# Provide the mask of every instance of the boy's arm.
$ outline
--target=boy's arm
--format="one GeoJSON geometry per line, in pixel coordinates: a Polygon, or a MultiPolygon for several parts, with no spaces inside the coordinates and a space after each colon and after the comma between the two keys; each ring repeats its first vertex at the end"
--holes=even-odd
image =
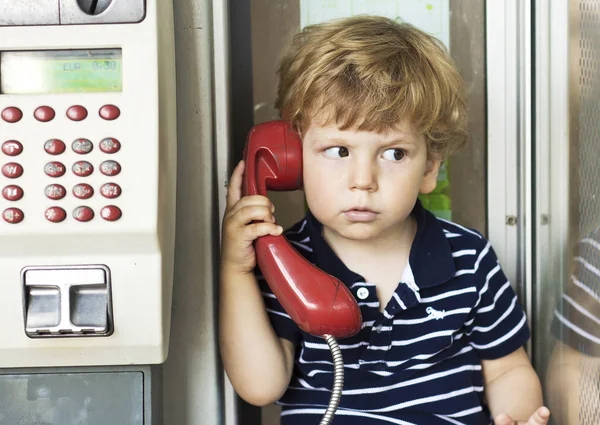
{"type": "Polygon", "coordinates": [[[224,213],[220,265],[219,316],[219,344],[222,362],[232,384],[238,394],[249,403],[257,405],[267,405],[278,399],[284,392],[290,380],[293,362],[294,348],[292,343],[278,339],[267,315],[260,288],[254,275],[256,264],[256,256],[253,245],[254,240],[268,234],[275,236],[281,234],[282,228],[276,224],[273,214],[274,207],[268,198],[260,195],[242,197],[242,180],[245,164],[241,160],[232,173],[227,192],[227,207],[224,213]]]}
{"type": "Polygon", "coordinates": [[[546,424],[549,418],[549,413],[545,408],[540,413],[539,409],[543,404],[541,387],[539,379],[531,364],[529,359],[524,349],[520,348],[510,354],[495,360],[482,360],[482,369],[487,402],[496,424],[514,424],[541,425],[546,424]]]}
{"type": "Polygon", "coordinates": [[[219,342],[222,361],[227,374],[238,395],[251,404],[261,406],[273,403],[281,397],[287,388],[291,377],[294,357],[294,344],[290,341],[277,337],[270,323],[259,286],[253,273],[240,273],[223,264],[221,268],[219,311],[219,342]]]}
{"type": "Polygon", "coordinates": [[[542,404],[541,384],[522,345],[531,337],[525,314],[520,305],[516,294],[502,269],[492,246],[488,241],[480,237],[485,245],[477,256],[474,266],[474,281],[478,288],[478,296],[470,318],[465,323],[466,335],[469,343],[476,351],[481,361],[485,395],[495,425],[546,425],[551,413],[542,404]]]}

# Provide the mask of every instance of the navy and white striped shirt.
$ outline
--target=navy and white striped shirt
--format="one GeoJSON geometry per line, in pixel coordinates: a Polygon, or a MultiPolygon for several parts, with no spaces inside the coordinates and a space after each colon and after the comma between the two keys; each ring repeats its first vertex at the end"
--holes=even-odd
{"type": "Polygon", "coordinates": [[[555,311],[555,317],[552,328],[553,335],[571,347],[587,355],[600,357],[600,228],[597,228],[588,235],[579,241],[573,261],[572,273],[555,311]]]}
{"type": "MultiPolygon", "coordinates": [[[[322,237],[322,226],[311,213],[285,233],[288,239],[307,259],[346,284],[351,290],[360,306],[363,318],[363,329],[355,336],[339,341],[345,365],[345,380],[343,393],[334,423],[340,425],[428,424],[491,424],[490,414],[485,404],[481,360],[501,358],[520,348],[530,336],[525,315],[510,284],[502,271],[492,247],[480,234],[456,224],[436,218],[417,202],[413,213],[417,221],[417,232],[403,277],[390,301],[381,313],[375,286],[343,264],[322,237]]],[[[333,366],[330,352],[324,340],[302,332],[289,318],[259,274],[259,278],[267,310],[276,333],[296,344],[295,366],[288,390],[278,402],[282,407],[281,425],[305,425],[318,424],[329,402],[333,380],[333,366]]]]}

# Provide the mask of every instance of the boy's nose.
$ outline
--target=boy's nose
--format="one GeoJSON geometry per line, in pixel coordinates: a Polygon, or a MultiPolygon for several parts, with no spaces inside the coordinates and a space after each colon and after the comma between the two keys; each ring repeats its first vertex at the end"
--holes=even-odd
{"type": "Polygon", "coordinates": [[[364,161],[355,161],[351,166],[349,174],[349,188],[352,189],[363,190],[372,192],[377,190],[377,173],[376,166],[370,162],[364,161]]]}

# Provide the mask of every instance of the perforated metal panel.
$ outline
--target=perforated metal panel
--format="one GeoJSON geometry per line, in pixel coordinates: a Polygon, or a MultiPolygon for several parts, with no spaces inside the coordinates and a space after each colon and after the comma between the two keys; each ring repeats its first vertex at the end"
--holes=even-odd
{"type": "Polygon", "coordinates": [[[600,224],[600,0],[580,0],[580,28],[581,36],[579,42],[580,53],[579,104],[579,187],[580,201],[579,206],[580,234],[585,235],[600,224]]]}
{"type": "MultiPolygon", "coordinates": [[[[588,357],[584,357],[580,363],[582,379],[580,381],[580,403],[581,407],[579,417],[579,425],[595,425],[600,424],[600,410],[590,407],[597,405],[597,401],[600,397],[600,369],[596,363],[588,357]]],[[[584,348],[581,349],[585,352],[584,348]]]]}
{"type": "MultiPolygon", "coordinates": [[[[579,131],[579,162],[579,233],[583,238],[600,225],[600,0],[579,0],[580,35],[579,48],[580,52],[579,101],[578,127],[579,131]]],[[[600,395],[600,369],[598,362],[589,357],[583,357],[581,364],[579,424],[584,425],[600,425],[600,411],[596,408],[600,395]]],[[[585,256],[590,266],[600,269],[600,249],[588,248],[585,256]]],[[[586,279],[586,285],[596,297],[600,294],[600,279],[586,279]]],[[[587,306],[590,313],[594,315],[600,310],[591,299],[587,306]]],[[[586,354],[587,349],[581,346],[581,351],[586,354]]]]}

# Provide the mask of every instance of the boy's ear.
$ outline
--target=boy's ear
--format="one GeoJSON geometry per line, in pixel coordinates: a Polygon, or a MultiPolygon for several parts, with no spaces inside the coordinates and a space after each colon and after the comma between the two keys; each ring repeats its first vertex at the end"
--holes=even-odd
{"type": "Polygon", "coordinates": [[[442,161],[438,159],[428,159],[426,165],[425,172],[422,181],[419,192],[422,194],[427,194],[432,192],[435,188],[437,184],[437,180],[440,167],[442,161]]]}

